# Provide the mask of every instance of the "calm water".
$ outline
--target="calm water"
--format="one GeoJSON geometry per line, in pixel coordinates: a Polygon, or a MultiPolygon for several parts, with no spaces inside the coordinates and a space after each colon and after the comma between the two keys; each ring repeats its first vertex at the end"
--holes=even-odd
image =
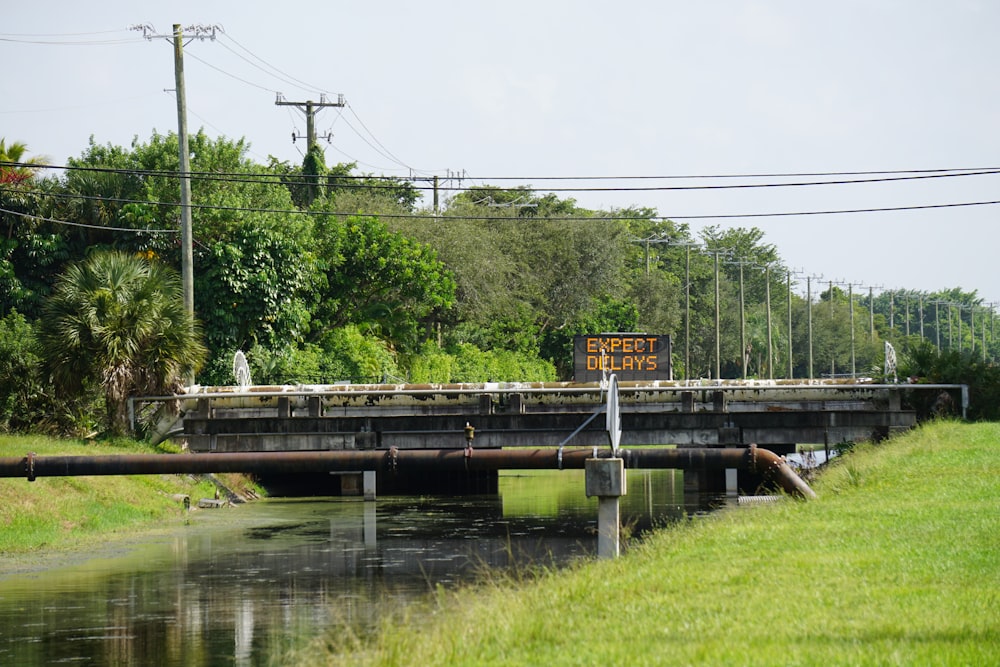
{"type": "MultiPolygon", "coordinates": [[[[472,579],[484,565],[502,568],[525,563],[563,564],[596,551],[596,499],[585,498],[582,470],[501,475],[498,496],[381,498],[374,503],[351,499],[266,500],[236,508],[193,512],[188,525],[132,543],[113,546],[64,567],[30,572],[0,573],[0,666],[141,664],[199,666],[268,664],[270,659],[335,622],[370,628],[387,603],[394,607],[423,596],[439,584],[449,586],[472,579]]],[[[629,495],[622,499],[623,522],[637,532],[707,508],[708,499],[684,498],[682,473],[674,471],[628,471],[629,495]]]]}

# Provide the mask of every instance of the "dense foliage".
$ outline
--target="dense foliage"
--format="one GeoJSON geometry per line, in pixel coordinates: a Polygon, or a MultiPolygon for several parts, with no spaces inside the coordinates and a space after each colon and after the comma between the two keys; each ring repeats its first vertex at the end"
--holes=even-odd
{"type": "MultiPolygon", "coordinates": [[[[672,335],[674,378],[810,378],[831,375],[882,375],[887,341],[905,363],[911,350],[926,368],[923,344],[977,362],[973,376],[988,378],[999,349],[993,334],[995,313],[974,293],[957,289],[871,293],[858,286],[824,284],[794,276],[759,229],[708,227],[696,233],[643,207],[598,212],[529,187],[475,186],[431,207],[423,204],[419,182],[357,173],[355,164],[326,165],[321,149],[311,146],[302,165],[251,162],[244,140],[190,136],[196,316],[207,355],[195,381],[207,385],[232,383],[232,354],[245,351],[257,382],[294,383],[572,379],[572,336],[605,331],[641,331],[672,335]]],[[[43,328],[61,277],[86,258],[109,249],[179,272],[179,201],[177,136],[157,134],[126,147],[91,143],[62,170],[43,170],[21,144],[0,141],[0,336],[12,351],[53,339],[43,328]]],[[[41,398],[56,395],[52,382],[69,370],[86,380],[67,348],[57,363],[44,351],[23,352],[0,373],[31,378],[21,386],[0,384],[3,425],[16,430],[34,422],[41,398]]],[[[101,394],[102,379],[79,382],[83,404],[101,394]]],[[[973,392],[973,403],[987,392],[984,385],[973,392]]],[[[937,374],[941,377],[969,377],[969,373],[937,374]]]]}

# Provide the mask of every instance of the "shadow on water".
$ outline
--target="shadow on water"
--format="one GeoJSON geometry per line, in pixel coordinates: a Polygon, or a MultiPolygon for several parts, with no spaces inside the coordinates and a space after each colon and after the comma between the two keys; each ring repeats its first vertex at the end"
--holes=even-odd
{"type": "MultiPolygon", "coordinates": [[[[257,665],[336,623],[359,628],[374,627],[380,613],[426,596],[434,588],[473,580],[484,566],[501,569],[533,564],[556,566],[593,554],[596,548],[596,500],[584,496],[582,470],[501,475],[496,496],[387,497],[371,503],[353,499],[273,499],[235,508],[193,513],[190,525],[83,559],[73,566],[0,575],[0,664],[31,666],[65,662],[73,664],[257,665]]],[[[635,534],[687,515],[710,511],[715,499],[684,496],[682,475],[673,471],[629,471],[629,494],[622,499],[622,518],[635,534]]]]}

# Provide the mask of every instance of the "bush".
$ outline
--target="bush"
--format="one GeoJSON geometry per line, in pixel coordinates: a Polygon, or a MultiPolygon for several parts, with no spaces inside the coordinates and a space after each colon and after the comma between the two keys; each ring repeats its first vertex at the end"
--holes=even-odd
{"type": "Polygon", "coordinates": [[[101,415],[100,392],[87,390],[73,398],[59,397],[46,377],[34,327],[25,317],[15,310],[0,320],[0,430],[10,432],[31,432],[67,436],[90,436],[99,427],[94,415],[101,415]]]}
{"type": "MultiPolygon", "coordinates": [[[[336,382],[372,383],[396,380],[400,373],[393,353],[386,342],[376,337],[363,335],[356,326],[350,325],[333,330],[318,344],[291,345],[276,349],[256,345],[246,352],[252,382],[257,385],[312,384],[330,384],[336,382]]],[[[203,384],[230,386],[235,383],[232,368],[234,350],[209,361],[199,378],[203,384]]]]}
{"type": "MultiPolygon", "coordinates": [[[[993,363],[984,362],[971,352],[959,352],[954,350],[942,351],[926,342],[908,351],[901,363],[901,374],[918,383],[933,384],[964,384],[969,386],[969,405],[967,417],[974,421],[986,420],[993,421],[1000,419],[1000,367],[993,363]]],[[[918,414],[918,418],[924,419],[937,416],[961,416],[961,395],[956,391],[931,395],[927,392],[914,392],[909,401],[918,414]]]]}
{"type": "Polygon", "coordinates": [[[38,420],[44,400],[42,381],[42,364],[33,328],[23,316],[15,311],[0,320],[0,427],[4,430],[22,430],[38,420]]]}
{"type": "Polygon", "coordinates": [[[507,350],[482,350],[468,343],[459,344],[446,351],[438,348],[432,343],[426,343],[418,355],[409,359],[410,382],[418,383],[483,382],[494,381],[547,382],[556,380],[556,371],[553,364],[536,356],[507,350]]]}

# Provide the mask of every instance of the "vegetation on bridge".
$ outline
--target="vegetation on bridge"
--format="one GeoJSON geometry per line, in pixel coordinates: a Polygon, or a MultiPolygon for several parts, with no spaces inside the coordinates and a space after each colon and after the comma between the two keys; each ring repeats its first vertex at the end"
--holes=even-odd
{"type": "Polygon", "coordinates": [[[296,664],[403,665],[731,665],[928,665],[997,664],[1000,659],[1000,559],[997,549],[1000,519],[995,502],[1000,495],[1000,425],[936,422],[881,445],[861,447],[832,464],[814,484],[819,500],[736,508],[660,530],[616,561],[584,562],[564,570],[543,572],[536,578],[494,574],[481,585],[453,593],[441,591],[424,607],[384,616],[371,634],[346,618],[305,653],[288,658],[296,664]]]}

